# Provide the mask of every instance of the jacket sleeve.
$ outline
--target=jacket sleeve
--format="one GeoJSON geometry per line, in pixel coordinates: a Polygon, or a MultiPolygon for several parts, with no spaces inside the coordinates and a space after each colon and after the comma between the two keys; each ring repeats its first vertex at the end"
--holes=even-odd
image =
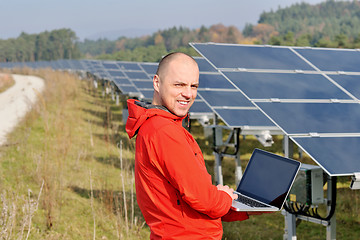
{"type": "Polygon", "coordinates": [[[223,216],[229,211],[232,201],[231,197],[227,193],[218,190],[216,186],[212,185],[211,177],[207,172],[200,148],[199,148],[195,141],[195,148],[190,142],[194,140],[185,134],[184,130],[179,127],[169,125],[163,127],[153,134],[151,142],[154,156],[150,159],[158,159],[152,162],[153,165],[162,171],[165,177],[179,192],[182,199],[192,208],[212,218],[218,218],[223,216]]]}
{"type": "Polygon", "coordinates": [[[241,221],[245,220],[249,218],[249,214],[248,216],[247,212],[241,212],[235,211],[230,209],[228,213],[221,218],[222,221],[227,222],[237,221],[241,221]]]}

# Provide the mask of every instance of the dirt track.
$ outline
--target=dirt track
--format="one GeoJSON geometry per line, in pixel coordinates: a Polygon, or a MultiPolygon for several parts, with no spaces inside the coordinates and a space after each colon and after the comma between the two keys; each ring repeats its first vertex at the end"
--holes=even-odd
{"type": "Polygon", "coordinates": [[[12,131],[19,122],[25,115],[27,111],[31,108],[31,105],[35,102],[37,98],[36,91],[41,92],[44,87],[44,82],[41,78],[33,76],[13,75],[15,82],[13,86],[4,92],[0,94],[0,145],[3,145],[6,141],[6,135],[12,131]]]}

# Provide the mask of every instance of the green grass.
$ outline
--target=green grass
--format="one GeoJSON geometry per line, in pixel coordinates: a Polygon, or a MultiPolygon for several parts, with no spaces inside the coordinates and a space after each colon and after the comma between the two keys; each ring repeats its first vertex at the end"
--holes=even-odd
{"type": "Polygon", "coordinates": [[[0,204],[3,213],[0,219],[8,224],[0,227],[0,231],[7,231],[2,236],[14,239],[21,235],[25,238],[30,229],[30,239],[92,239],[94,235],[99,239],[137,239],[148,238],[149,230],[143,225],[144,221],[137,206],[132,171],[134,155],[133,146],[134,142],[128,140],[123,124],[119,121],[121,113],[121,106],[116,106],[107,96],[103,97],[98,91],[92,88],[88,81],[81,81],[73,76],[66,74],[49,71],[33,72],[46,80],[46,91],[42,94],[38,103],[10,136],[8,144],[0,148],[0,192],[4,196],[0,204]],[[31,203],[36,203],[41,188],[41,193],[37,211],[31,212],[31,203]],[[120,166],[120,150],[117,146],[122,139],[122,166],[120,166]],[[124,193],[126,197],[126,208],[124,202],[124,193]]]}
{"type": "MultiPolygon", "coordinates": [[[[103,97],[99,89],[94,89],[88,80],[80,80],[69,74],[49,71],[31,72],[26,69],[23,73],[37,75],[46,80],[46,91],[41,94],[40,100],[11,135],[7,145],[0,147],[0,222],[0,234],[2,238],[12,239],[25,238],[29,232],[29,239],[93,239],[95,234],[95,239],[149,239],[149,230],[136,203],[133,176],[135,141],[128,139],[124,124],[120,121],[122,113],[122,105],[118,106],[107,95],[103,97]],[[120,160],[119,142],[123,143],[120,160]]],[[[284,231],[284,217],[279,213],[254,216],[245,221],[239,222],[224,223],[224,239],[282,239],[284,231]]],[[[338,181],[337,214],[337,239],[360,239],[360,205],[360,192],[348,189],[350,179],[341,177],[338,181]]],[[[265,149],[253,136],[248,136],[240,141],[241,163],[244,169],[255,146],[282,155],[282,136],[276,136],[274,146],[265,149]]],[[[203,128],[194,120],[191,131],[203,151],[208,171],[213,175],[214,157],[212,150],[212,139],[203,137],[203,128]]],[[[303,221],[297,227],[297,239],[326,239],[326,227],[303,221]]],[[[234,187],[234,160],[225,157],[223,164],[224,183],[234,187]]],[[[301,162],[312,163],[311,159],[304,155],[301,162]]]]}

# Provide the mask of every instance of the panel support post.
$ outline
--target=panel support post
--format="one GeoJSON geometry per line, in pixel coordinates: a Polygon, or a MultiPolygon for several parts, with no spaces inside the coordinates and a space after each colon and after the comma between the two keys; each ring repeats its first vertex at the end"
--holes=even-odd
{"type": "Polygon", "coordinates": [[[215,116],[215,127],[213,128],[214,146],[215,163],[214,166],[215,180],[216,184],[221,184],[223,185],[222,166],[222,159],[223,157],[220,149],[223,144],[223,139],[222,129],[221,127],[217,125],[217,120],[215,116]]]}
{"type": "MultiPolygon", "coordinates": [[[[283,211],[283,212],[285,216],[285,232],[283,236],[283,239],[286,240],[295,240],[297,239],[296,234],[296,216],[284,210],[283,211]]],[[[284,134],[283,142],[284,156],[288,158],[292,158],[293,156],[293,144],[289,136],[285,135],[284,134]]]]}
{"type": "Polygon", "coordinates": [[[295,240],[297,239],[296,234],[296,216],[284,210],[281,210],[284,212],[282,212],[285,218],[285,232],[283,236],[283,240],[295,240]]]}
{"type": "Polygon", "coordinates": [[[119,95],[117,91],[116,94],[116,105],[119,105],[120,103],[119,99],[119,95]]]}
{"type": "Polygon", "coordinates": [[[216,184],[220,184],[223,185],[222,165],[221,167],[222,156],[221,153],[214,152],[216,153],[214,153],[215,155],[215,163],[214,167],[215,177],[216,184]]]}
{"type": "Polygon", "coordinates": [[[237,186],[239,183],[242,177],[242,169],[241,165],[240,150],[240,140],[239,142],[240,136],[240,130],[238,131],[234,131],[234,136],[236,147],[235,164],[235,185],[237,186]]]}
{"type": "MultiPolygon", "coordinates": [[[[329,240],[335,240],[336,238],[336,212],[334,212],[331,218],[330,218],[328,226],[326,228],[326,239],[329,240]]],[[[332,185],[336,184],[336,180],[334,181],[332,177],[328,176],[327,182],[328,184],[327,192],[328,206],[328,214],[331,210],[332,201],[336,201],[336,199],[333,199],[333,187],[337,187],[332,185]]]]}

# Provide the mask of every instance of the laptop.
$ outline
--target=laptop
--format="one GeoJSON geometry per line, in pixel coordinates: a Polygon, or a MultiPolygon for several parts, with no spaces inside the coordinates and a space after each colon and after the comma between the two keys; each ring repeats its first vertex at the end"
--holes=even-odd
{"type": "Polygon", "coordinates": [[[291,187],[300,168],[301,163],[297,161],[287,158],[259,149],[255,149],[252,154],[252,155],[236,190],[234,193],[238,194],[238,199],[233,200],[232,209],[238,211],[280,211],[286,199],[291,187]]]}

